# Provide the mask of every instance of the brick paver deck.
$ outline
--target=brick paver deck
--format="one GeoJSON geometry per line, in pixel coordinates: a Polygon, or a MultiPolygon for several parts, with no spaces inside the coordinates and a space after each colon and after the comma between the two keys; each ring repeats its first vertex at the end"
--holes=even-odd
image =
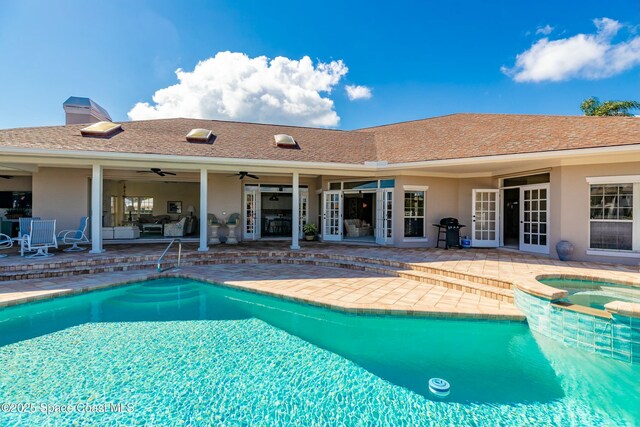
{"type": "MultiPolygon", "coordinates": [[[[521,320],[524,316],[511,303],[460,290],[372,271],[316,265],[289,264],[284,256],[281,264],[240,264],[190,265],[183,268],[179,275],[348,311],[434,316],[521,320]]],[[[316,243],[304,243],[299,253],[313,258],[314,254],[330,258],[363,259],[408,263],[417,267],[431,267],[464,274],[506,281],[529,279],[540,274],[562,274],[594,277],[640,284],[640,270],[638,266],[575,262],[563,262],[545,257],[500,250],[465,250],[407,249],[316,243]]],[[[139,270],[115,271],[75,276],[5,281],[0,283],[0,306],[13,304],[152,278],[159,276],[151,267],[139,270]]],[[[72,253],[56,252],[56,257],[32,261],[13,253],[9,257],[0,259],[0,272],[27,268],[44,271],[66,262],[73,264],[90,264],[95,260],[122,262],[122,256],[133,261],[160,255],[165,245],[110,245],[104,254],[72,253]]],[[[212,247],[206,257],[215,258],[259,251],[278,253],[288,250],[288,244],[280,242],[256,242],[230,246],[220,245],[212,247]]],[[[184,251],[185,257],[199,255],[194,244],[185,244],[184,251]]]]}

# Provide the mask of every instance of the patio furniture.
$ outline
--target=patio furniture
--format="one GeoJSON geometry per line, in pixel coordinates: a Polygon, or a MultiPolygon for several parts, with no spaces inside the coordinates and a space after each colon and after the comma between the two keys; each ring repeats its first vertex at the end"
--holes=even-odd
{"type": "Polygon", "coordinates": [[[103,227],[102,230],[102,239],[105,240],[110,240],[114,239],[114,227],[103,227]]]}
{"type": "Polygon", "coordinates": [[[85,244],[91,243],[86,233],[87,231],[89,218],[85,216],[81,218],[80,223],[78,229],[74,230],[65,230],[58,232],[57,239],[63,243],[61,244],[73,245],[63,251],[67,252],[82,251],[87,249],[78,246],[78,244],[87,243],[85,244]]]}
{"type": "MultiPolygon", "coordinates": [[[[3,249],[8,249],[12,247],[13,245],[13,239],[9,236],[5,234],[0,234],[0,250],[3,249]]],[[[6,254],[0,254],[0,258],[6,257],[8,255],[6,254]]]]}
{"type": "Polygon", "coordinates": [[[24,234],[22,238],[22,243],[24,251],[34,251],[37,253],[27,256],[29,258],[39,258],[52,256],[55,255],[48,252],[48,248],[57,248],[58,246],[55,230],[56,220],[32,220],[30,232],[29,234],[24,234]]]}
{"type": "Polygon", "coordinates": [[[141,225],[143,234],[144,233],[156,233],[163,234],[164,232],[164,224],[162,223],[142,223],[141,225]]]}
{"type": "Polygon", "coordinates": [[[136,226],[121,226],[119,227],[114,227],[114,239],[136,239],[140,237],[140,229],[136,226]]]}
{"type": "Polygon", "coordinates": [[[358,219],[347,219],[343,221],[347,232],[346,237],[355,237],[368,236],[373,235],[373,227],[362,220],[358,219]]]}
{"type": "Polygon", "coordinates": [[[186,217],[175,223],[169,223],[164,226],[164,237],[180,237],[185,235],[185,226],[187,219],[186,217]]]}
{"type": "Polygon", "coordinates": [[[225,243],[228,244],[237,244],[238,242],[235,235],[235,230],[240,221],[240,213],[233,213],[229,218],[226,224],[227,224],[229,234],[225,243]]]}

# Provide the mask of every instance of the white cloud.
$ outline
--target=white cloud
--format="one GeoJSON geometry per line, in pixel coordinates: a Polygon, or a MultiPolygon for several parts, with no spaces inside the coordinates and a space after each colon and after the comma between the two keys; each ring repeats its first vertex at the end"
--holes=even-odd
{"type": "Polygon", "coordinates": [[[327,127],[338,126],[340,119],[334,109],[334,102],[327,96],[349,70],[342,60],[314,64],[307,55],[298,61],[279,56],[270,60],[264,56],[250,58],[244,53],[220,52],[213,57],[199,62],[192,71],[176,70],[177,84],[156,91],[152,98],[155,106],[145,102],[136,104],[128,113],[130,120],[137,120],[179,117],[220,119],[327,127]]]}
{"type": "Polygon", "coordinates": [[[350,101],[361,99],[369,99],[372,97],[372,93],[371,88],[366,86],[354,85],[346,85],[345,88],[348,97],[350,101]]]}
{"type": "Polygon", "coordinates": [[[554,30],[554,27],[553,27],[548,24],[543,27],[538,27],[535,33],[537,34],[548,35],[554,30]]]}
{"type": "Polygon", "coordinates": [[[612,45],[612,39],[623,26],[617,21],[607,18],[593,20],[597,30],[595,34],[578,34],[572,37],[551,41],[547,38],[540,39],[527,50],[517,56],[515,66],[511,68],[502,66],[501,71],[518,82],[560,81],[575,78],[598,79],[613,76],[640,64],[640,36],[612,45]]]}

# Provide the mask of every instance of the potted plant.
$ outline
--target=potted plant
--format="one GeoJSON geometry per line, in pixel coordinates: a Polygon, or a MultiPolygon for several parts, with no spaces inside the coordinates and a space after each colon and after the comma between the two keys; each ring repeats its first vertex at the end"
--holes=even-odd
{"type": "Polygon", "coordinates": [[[316,236],[318,230],[316,225],[313,223],[308,223],[303,226],[303,231],[305,238],[305,240],[310,241],[314,240],[316,236]]]}

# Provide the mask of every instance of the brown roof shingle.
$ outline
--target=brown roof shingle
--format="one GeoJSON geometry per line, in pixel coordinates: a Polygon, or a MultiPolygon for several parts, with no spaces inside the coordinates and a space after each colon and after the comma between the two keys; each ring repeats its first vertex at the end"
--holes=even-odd
{"type": "Polygon", "coordinates": [[[564,150],[631,145],[640,145],[640,118],[634,117],[538,116],[532,115],[471,114],[457,114],[433,118],[350,131],[196,119],[166,119],[123,123],[123,131],[109,138],[82,137],[79,130],[87,125],[74,125],[0,130],[0,154],[3,147],[150,154],[312,162],[361,164],[367,161],[385,161],[397,163],[564,150]],[[185,136],[193,128],[210,128],[217,137],[213,144],[187,143],[185,136]],[[275,146],[273,136],[279,133],[292,135],[300,149],[283,149],[275,146]]]}
{"type": "Polygon", "coordinates": [[[193,156],[315,162],[360,163],[375,159],[375,145],[373,135],[364,133],[311,128],[221,121],[177,118],[156,120],[126,122],[122,123],[123,131],[108,138],[82,137],[79,130],[88,125],[76,125],[0,130],[0,153],[3,147],[13,147],[58,150],[67,150],[193,156]],[[186,134],[194,128],[211,129],[216,137],[213,144],[190,143],[186,141],[186,134]],[[299,149],[283,149],[275,146],[274,135],[279,133],[290,134],[298,142],[299,149]]]}
{"type": "Polygon", "coordinates": [[[358,131],[375,134],[378,159],[394,163],[410,162],[538,152],[640,144],[640,117],[607,117],[477,114],[457,114],[363,129],[358,131]]]}

